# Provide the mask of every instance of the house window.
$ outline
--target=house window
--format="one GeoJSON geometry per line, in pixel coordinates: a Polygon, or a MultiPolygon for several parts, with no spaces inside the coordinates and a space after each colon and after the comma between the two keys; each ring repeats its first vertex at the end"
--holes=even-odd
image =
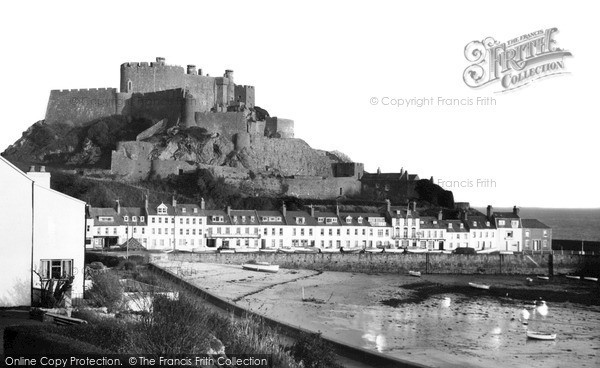
{"type": "Polygon", "coordinates": [[[498,223],[500,226],[504,226],[505,225],[505,221],[503,220],[499,220],[498,223]]]}
{"type": "Polygon", "coordinates": [[[41,260],[41,270],[40,274],[42,279],[46,280],[51,279],[67,279],[73,275],[72,259],[64,260],[59,259],[55,260],[41,260]]]}
{"type": "Polygon", "coordinates": [[[99,217],[99,221],[104,222],[112,222],[115,220],[111,217],[99,217]]]}
{"type": "Polygon", "coordinates": [[[198,208],[193,208],[193,213],[196,213],[194,214],[198,213],[198,208]]]}

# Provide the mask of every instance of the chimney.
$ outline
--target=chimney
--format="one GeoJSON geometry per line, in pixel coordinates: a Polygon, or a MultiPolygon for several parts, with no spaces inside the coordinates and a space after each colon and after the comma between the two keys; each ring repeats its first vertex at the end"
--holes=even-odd
{"type": "Polygon", "coordinates": [[[391,212],[391,201],[388,199],[385,200],[386,204],[386,209],[388,213],[391,212]]]}
{"type": "Polygon", "coordinates": [[[443,212],[441,209],[438,213],[438,219],[439,221],[443,220],[443,212]]]}
{"type": "Polygon", "coordinates": [[[120,215],[120,211],[121,207],[120,204],[120,200],[118,199],[114,201],[116,202],[115,206],[115,209],[118,215],[119,213],[120,215]]]}
{"type": "Polygon", "coordinates": [[[517,216],[519,215],[519,213],[520,209],[516,206],[514,206],[513,209],[513,214],[517,216]]]}
{"type": "Polygon", "coordinates": [[[382,173],[381,172],[380,167],[377,168],[377,173],[378,175],[382,173]]]}
{"type": "Polygon", "coordinates": [[[231,214],[231,207],[229,206],[227,206],[226,211],[227,211],[227,215],[230,216],[231,214]]]}
{"type": "Polygon", "coordinates": [[[312,204],[308,207],[310,207],[310,216],[313,217],[315,216],[314,206],[312,204]]]}
{"type": "Polygon", "coordinates": [[[157,64],[162,65],[166,64],[165,63],[165,58],[163,57],[156,57],[156,60],[157,64]]]}
{"type": "Polygon", "coordinates": [[[413,203],[413,212],[417,213],[416,212],[416,205],[417,205],[416,201],[413,201],[412,205],[413,203]]]}
{"type": "Polygon", "coordinates": [[[286,207],[285,202],[282,202],[282,213],[284,218],[286,217],[287,211],[286,207]]]}
{"type": "Polygon", "coordinates": [[[172,197],[172,206],[175,207],[177,206],[177,201],[174,195],[172,197]]]}
{"type": "Polygon", "coordinates": [[[193,75],[197,74],[196,67],[195,65],[187,65],[187,74],[189,74],[193,75]]]}
{"type": "Polygon", "coordinates": [[[205,210],[205,202],[204,198],[201,198],[201,202],[200,206],[201,210],[205,210]]]}
{"type": "Polygon", "coordinates": [[[144,205],[145,203],[145,209],[147,210],[149,206],[149,202],[148,195],[147,193],[145,196],[144,205]]]}
{"type": "Polygon", "coordinates": [[[401,177],[404,173],[404,171],[403,166],[400,171],[400,175],[401,177]]]}
{"type": "Polygon", "coordinates": [[[340,217],[339,216],[340,214],[339,210],[339,206],[340,205],[336,204],[336,216],[340,217]]]}
{"type": "Polygon", "coordinates": [[[487,207],[487,214],[486,212],[488,220],[490,220],[492,216],[492,207],[493,206],[489,205],[487,207]]]}
{"type": "Polygon", "coordinates": [[[36,170],[35,166],[30,166],[30,170],[31,171],[27,172],[27,176],[31,179],[38,185],[49,189],[50,187],[50,183],[51,175],[50,173],[45,171],[45,167],[43,166],[40,167],[40,171],[36,172],[36,170]]]}
{"type": "Polygon", "coordinates": [[[198,70],[198,75],[202,76],[203,75],[203,71],[200,67],[198,70]]]}
{"type": "Polygon", "coordinates": [[[468,219],[468,214],[466,210],[462,210],[461,212],[461,216],[464,222],[465,220],[465,223],[468,219]]]}

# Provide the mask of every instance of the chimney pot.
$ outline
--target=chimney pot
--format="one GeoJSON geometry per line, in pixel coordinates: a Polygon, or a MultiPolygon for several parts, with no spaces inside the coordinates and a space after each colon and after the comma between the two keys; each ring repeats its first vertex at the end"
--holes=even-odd
{"type": "Polygon", "coordinates": [[[282,202],[282,210],[283,216],[285,219],[287,212],[287,211],[286,207],[285,202],[282,202]]]}
{"type": "Polygon", "coordinates": [[[31,172],[35,172],[35,166],[32,165],[32,167],[31,165],[29,171],[31,172]]]}
{"type": "Polygon", "coordinates": [[[230,216],[231,214],[231,207],[229,206],[227,206],[227,215],[230,216]]]}
{"type": "Polygon", "coordinates": [[[205,202],[204,198],[201,198],[201,209],[204,210],[205,210],[205,202]]]}

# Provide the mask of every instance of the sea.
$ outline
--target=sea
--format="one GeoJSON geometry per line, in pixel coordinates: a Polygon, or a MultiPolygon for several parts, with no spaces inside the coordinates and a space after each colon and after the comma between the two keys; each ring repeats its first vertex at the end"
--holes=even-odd
{"type": "MultiPolygon", "coordinates": [[[[590,209],[549,208],[522,207],[519,214],[521,218],[536,219],[552,228],[552,235],[553,239],[583,240],[590,241],[600,241],[600,208],[590,209]]],[[[512,208],[494,208],[494,211],[505,212],[512,211],[512,208]]],[[[486,209],[477,207],[476,209],[485,214],[486,209]]]]}

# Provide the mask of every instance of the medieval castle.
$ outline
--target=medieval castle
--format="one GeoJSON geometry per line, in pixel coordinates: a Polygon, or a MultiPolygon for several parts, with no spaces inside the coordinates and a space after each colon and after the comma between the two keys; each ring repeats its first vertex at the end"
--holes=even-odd
{"type": "Polygon", "coordinates": [[[255,102],[255,87],[248,85],[235,85],[232,70],[226,70],[222,77],[212,77],[192,65],[187,65],[187,70],[180,66],[167,65],[164,58],[158,57],[155,62],[130,62],[122,64],[120,70],[120,92],[116,88],[63,90],[51,90],[45,118],[45,124],[63,123],[75,126],[86,124],[105,117],[117,115],[150,120],[154,125],[137,135],[136,141],[119,142],[111,157],[111,173],[123,180],[134,181],[146,179],[150,176],[164,176],[208,168],[215,174],[239,182],[248,178],[250,171],[259,176],[257,187],[270,188],[271,192],[301,197],[326,198],[367,193],[374,197],[389,197],[390,191],[407,198],[415,195],[414,188],[419,178],[403,170],[398,174],[365,174],[362,163],[344,162],[328,153],[310,148],[304,141],[294,138],[294,121],[258,114],[255,102]],[[229,156],[241,152],[245,164],[237,165],[202,161],[195,153],[190,154],[189,141],[178,140],[176,145],[157,147],[156,134],[188,129],[193,127],[204,128],[208,133],[225,139],[231,147],[214,147],[229,156]]]}

